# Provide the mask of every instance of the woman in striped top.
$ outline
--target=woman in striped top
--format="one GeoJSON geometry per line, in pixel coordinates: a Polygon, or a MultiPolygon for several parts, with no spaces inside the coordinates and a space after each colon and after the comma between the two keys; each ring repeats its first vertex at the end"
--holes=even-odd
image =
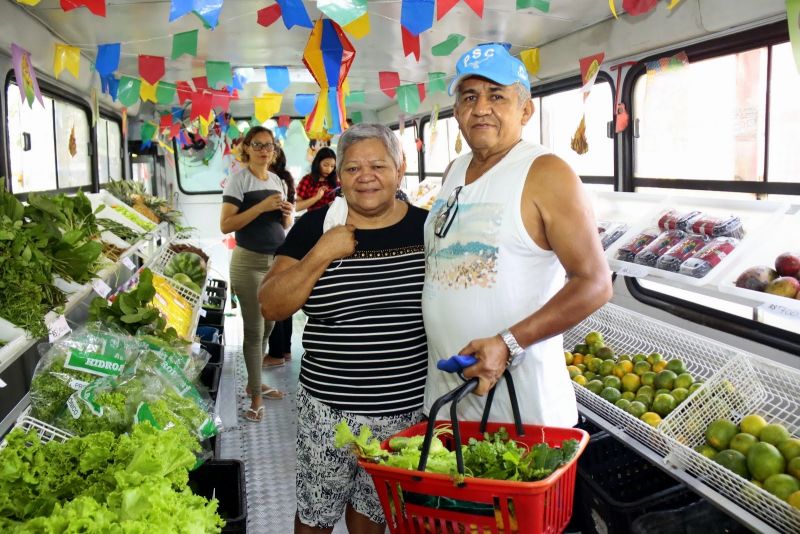
{"type": "Polygon", "coordinates": [[[361,124],[348,129],[339,139],[337,160],[343,195],[332,204],[307,214],[291,229],[259,291],[263,314],[272,321],[286,318],[302,307],[309,319],[303,336],[304,354],[298,396],[297,474],[297,510],[295,533],[330,532],[344,511],[349,532],[384,533],[385,521],[371,478],[359,468],[351,452],[334,448],[335,425],[344,419],[357,433],[361,425],[369,426],[378,439],[383,439],[419,421],[425,386],[427,347],[421,312],[421,294],[425,271],[422,229],[427,212],[395,198],[405,169],[401,147],[395,135],[386,126],[361,124]]]}

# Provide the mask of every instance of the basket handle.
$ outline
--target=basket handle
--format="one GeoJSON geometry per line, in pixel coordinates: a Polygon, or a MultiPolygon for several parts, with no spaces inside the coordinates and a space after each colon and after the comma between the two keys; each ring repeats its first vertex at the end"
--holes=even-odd
{"type": "MultiPolygon", "coordinates": [[[[457,403],[477,388],[480,380],[475,377],[442,396],[434,402],[430,410],[425,435],[421,449],[421,453],[418,470],[425,471],[435,428],[437,414],[444,404],[451,402],[450,411],[450,417],[453,427],[453,437],[455,445],[457,468],[459,474],[463,475],[465,471],[461,446],[460,431],[457,413],[457,403]]],[[[524,436],[524,429],[522,425],[520,411],[510,370],[506,369],[503,374],[506,381],[510,398],[516,431],[518,436],[524,436]]],[[[485,432],[496,388],[494,386],[488,393],[480,426],[480,432],[485,432]]]]}

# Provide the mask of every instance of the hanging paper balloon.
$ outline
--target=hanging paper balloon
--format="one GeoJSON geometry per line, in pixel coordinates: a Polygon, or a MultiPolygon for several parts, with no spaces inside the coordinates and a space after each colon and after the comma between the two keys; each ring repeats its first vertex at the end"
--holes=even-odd
{"type": "Polygon", "coordinates": [[[308,116],[306,123],[306,132],[320,133],[326,128],[332,134],[341,133],[346,127],[345,119],[346,115],[343,86],[355,56],[355,50],[339,25],[331,19],[320,19],[315,24],[304,51],[303,62],[314,77],[320,87],[320,93],[316,104],[308,116]]]}

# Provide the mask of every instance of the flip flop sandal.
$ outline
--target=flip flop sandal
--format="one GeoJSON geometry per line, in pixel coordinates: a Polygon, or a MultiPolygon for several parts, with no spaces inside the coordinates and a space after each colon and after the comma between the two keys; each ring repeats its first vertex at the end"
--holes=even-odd
{"type": "Polygon", "coordinates": [[[249,408],[245,411],[244,418],[251,422],[258,422],[262,421],[264,413],[264,405],[257,407],[257,409],[249,408]]]}
{"type": "Polygon", "coordinates": [[[273,363],[263,362],[262,360],[262,369],[265,368],[270,368],[281,367],[285,365],[285,361],[281,361],[280,363],[273,363]]]}
{"type": "MultiPolygon", "coordinates": [[[[271,387],[265,386],[261,389],[261,394],[262,398],[269,400],[282,400],[286,394],[281,391],[271,387]]],[[[248,391],[245,389],[245,396],[246,398],[250,396],[248,391]]]]}

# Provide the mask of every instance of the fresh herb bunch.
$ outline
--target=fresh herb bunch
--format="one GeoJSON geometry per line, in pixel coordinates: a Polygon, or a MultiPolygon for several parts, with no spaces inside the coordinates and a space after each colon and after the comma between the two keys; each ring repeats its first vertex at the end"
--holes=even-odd
{"type": "Polygon", "coordinates": [[[99,225],[102,230],[106,230],[112,233],[121,239],[131,244],[137,242],[144,234],[132,229],[116,221],[106,218],[98,218],[97,220],[99,225]]]}

